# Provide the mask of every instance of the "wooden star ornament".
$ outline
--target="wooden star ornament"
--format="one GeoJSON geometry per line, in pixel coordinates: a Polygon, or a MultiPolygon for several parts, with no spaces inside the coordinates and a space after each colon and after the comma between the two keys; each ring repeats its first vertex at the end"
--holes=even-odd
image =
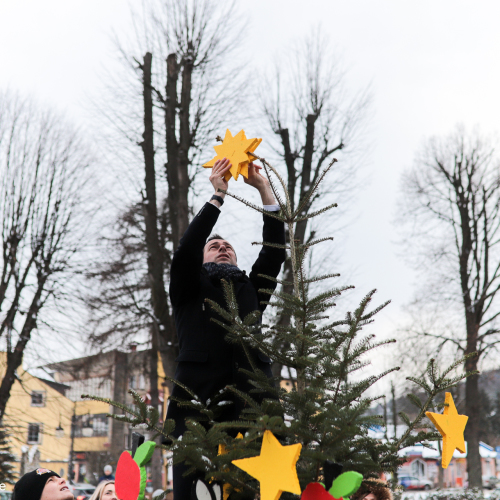
{"type": "MultiPolygon", "coordinates": [[[[224,484],[223,485],[223,500],[228,500],[230,492],[232,490],[230,485],[226,483],[224,484]]],[[[218,455],[221,455],[227,453],[226,446],[223,444],[219,444],[218,449],[218,455]]],[[[239,432],[236,437],[236,439],[242,439],[243,435],[239,432]]],[[[235,491],[239,491],[241,490],[237,490],[235,491]]]]}
{"type": "Polygon", "coordinates": [[[299,495],[301,491],[296,469],[296,463],[299,457],[302,445],[298,444],[282,446],[271,431],[265,431],[263,437],[261,451],[260,455],[255,457],[236,460],[233,460],[232,463],[249,474],[260,482],[260,496],[261,500],[278,500],[284,491],[293,493],[299,495]]]}
{"type": "Polygon", "coordinates": [[[248,164],[257,158],[252,154],[261,142],[263,140],[258,138],[247,139],[244,131],[242,130],[233,137],[231,133],[227,128],[225,137],[221,145],[214,146],[217,155],[202,166],[206,168],[212,168],[217,160],[228,159],[232,165],[230,169],[225,175],[225,180],[228,182],[232,175],[236,181],[240,173],[248,179],[248,164]]]}
{"type": "Polygon", "coordinates": [[[448,391],[445,395],[445,408],[443,414],[434,413],[430,412],[426,412],[426,416],[431,420],[443,437],[442,456],[442,467],[447,468],[453,456],[455,449],[465,454],[466,450],[464,436],[464,430],[468,420],[468,416],[458,414],[452,395],[448,391]]]}

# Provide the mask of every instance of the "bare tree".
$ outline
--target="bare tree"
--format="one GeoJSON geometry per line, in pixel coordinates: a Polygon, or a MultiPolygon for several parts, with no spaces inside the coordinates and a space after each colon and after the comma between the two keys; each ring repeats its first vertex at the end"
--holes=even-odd
{"type": "MultiPolygon", "coordinates": [[[[141,187],[134,200],[121,210],[119,232],[111,241],[112,245],[126,244],[117,254],[130,253],[129,266],[121,266],[119,261],[107,259],[100,267],[103,286],[115,288],[107,296],[109,300],[117,302],[123,313],[127,312],[119,304],[135,303],[137,307],[130,309],[135,326],[139,317],[160,332],[157,342],[166,374],[173,375],[177,350],[177,341],[169,306],[167,288],[170,257],[187,226],[191,211],[190,194],[198,168],[195,159],[208,141],[212,142],[221,123],[234,112],[240,83],[229,66],[224,67],[223,62],[236,46],[238,21],[232,2],[215,2],[211,0],[160,0],[144,6],[143,11],[135,15],[135,38],[132,44],[117,43],[127,72],[114,78],[110,90],[119,99],[110,102],[109,95],[97,107],[113,138],[108,144],[128,144],[131,148],[120,148],[132,154],[123,159],[133,166],[134,172],[143,172],[144,182],[133,181],[135,189],[141,187]],[[141,288],[147,281],[150,289],[150,306],[135,298],[133,291],[141,288]],[[222,20],[229,17],[235,20],[234,30],[220,30],[222,20]],[[118,284],[120,272],[124,283],[118,284]]],[[[94,332],[93,339],[103,332],[108,341],[112,340],[113,325],[103,320],[104,330],[94,332]]],[[[114,338],[121,343],[121,328],[116,328],[114,338]]],[[[106,317],[104,313],[94,318],[99,322],[106,317]]]]}
{"type": "MultiPolygon", "coordinates": [[[[328,39],[322,35],[321,30],[316,30],[299,42],[291,51],[284,63],[275,65],[275,74],[267,79],[265,88],[261,93],[262,108],[272,131],[280,138],[274,150],[285,165],[288,187],[294,210],[298,208],[303,218],[295,227],[295,238],[302,243],[314,240],[318,230],[311,228],[304,216],[312,211],[319,201],[326,196],[338,200],[341,193],[346,200],[353,189],[360,159],[355,153],[361,153],[363,148],[362,139],[371,94],[367,89],[351,97],[346,90],[346,77],[335,55],[329,46],[328,39]],[[310,192],[333,157],[341,151],[350,161],[343,162],[343,167],[337,168],[334,181],[310,197],[310,192]]],[[[291,293],[291,263],[288,259],[284,267],[284,292],[291,293]]],[[[280,324],[287,324],[290,318],[285,312],[280,319],[280,324]]],[[[277,365],[272,368],[277,377],[282,367],[277,365]]]]}
{"type": "MultiPolygon", "coordinates": [[[[500,247],[500,169],[492,142],[481,137],[478,131],[468,134],[460,126],[452,135],[442,139],[434,138],[425,143],[412,169],[404,175],[401,220],[411,229],[406,242],[410,254],[417,257],[418,268],[428,271],[419,294],[420,316],[425,314],[427,304],[432,310],[433,318],[440,309],[441,321],[432,321],[424,328],[413,327],[414,331],[423,337],[426,343],[433,339],[437,351],[451,345],[460,355],[478,352],[476,357],[467,358],[465,371],[476,371],[479,362],[495,350],[500,340],[499,331],[500,247]]],[[[478,375],[468,377],[465,384],[465,399],[466,413],[469,417],[466,433],[468,444],[467,466],[470,487],[482,487],[479,438],[478,375]]]]}
{"type": "MultiPolygon", "coordinates": [[[[119,43],[120,53],[127,69],[128,78],[115,79],[111,90],[114,97],[119,92],[128,97],[115,107],[107,101],[98,106],[120,144],[124,140],[136,149],[132,152],[134,169],[143,172],[144,181],[136,199],[123,210],[120,219],[120,232],[112,243],[124,261],[107,260],[93,276],[100,279],[102,297],[93,295],[89,301],[98,327],[91,337],[98,342],[117,340],[123,343],[123,333],[132,334],[145,330],[152,347],[152,367],[159,351],[166,375],[173,378],[178,350],[177,336],[168,296],[170,259],[187,227],[192,210],[190,195],[198,169],[196,158],[208,141],[213,142],[220,125],[234,111],[239,89],[243,80],[236,77],[239,69],[228,65],[228,56],[236,48],[239,30],[233,2],[216,2],[212,0],[160,0],[147,5],[136,18],[134,47],[119,43]],[[119,322],[112,324],[105,317],[110,310],[120,311],[119,322]],[[232,18],[232,28],[222,30],[223,19],[232,18]],[[134,112],[124,110],[123,103],[134,112]],[[149,298],[144,300],[147,287],[149,298]]],[[[157,405],[157,392],[153,391],[151,405],[157,405]]],[[[153,477],[154,486],[159,488],[158,477],[153,477]]],[[[151,379],[151,388],[157,383],[151,379]]]]}
{"type": "Polygon", "coordinates": [[[85,186],[89,178],[90,157],[78,134],[53,113],[40,111],[34,104],[20,99],[9,93],[1,93],[0,98],[0,208],[2,251],[0,275],[0,336],[4,336],[7,352],[7,364],[5,374],[0,385],[0,421],[3,417],[17,370],[21,365],[26,347],[39,323],[44,321],[40,316],[48,302],[56,300],[65,293],[64,287],[73,271],[72,265],[82,246],[82,238],[88,225],[82,215],[88,213],[83,207],[85,186]]]}

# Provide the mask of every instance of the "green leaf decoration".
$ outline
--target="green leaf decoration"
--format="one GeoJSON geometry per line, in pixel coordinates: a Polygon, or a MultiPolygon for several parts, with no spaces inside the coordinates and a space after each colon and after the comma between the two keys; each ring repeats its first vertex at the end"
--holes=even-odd
{"type": "Polygon", "coordinates": [[[362,482],[363,478],[362,474],[353,471],[349,471],[344,473],[339,476],[333,481],[332,486],[329,491],[332,496],[337,499],[344,497],[349,497],[358,490],[362,482]]]}
{"type": "Polygon", "coordinates": [[[141,467],[147,464],[151,460],[153,453],[155,449],[156,443],[152,441],[147,441],[138,447],[134,456],[134,459],[139,466],[141,467]]]}

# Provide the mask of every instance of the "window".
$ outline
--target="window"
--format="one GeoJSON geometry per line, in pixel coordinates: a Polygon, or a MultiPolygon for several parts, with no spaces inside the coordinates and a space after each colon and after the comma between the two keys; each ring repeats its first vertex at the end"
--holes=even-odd
{"type": "Polygon", "coordinates": [[[140,374],[138,377],[138,389],[144,390],[145,388],[145,378],[143,374],[140,374]]]}
{"type": "Polygon", "coordinates": [[[29,424],[28,425],[28,435],[27,440],[28,444],[37,444],[41,443],[41,432],[42,434],[41,424],[35,423],[31,423],[29,424]]]}
{"type": "Polygon", "coordinates": [[[411,474],[419,478],[424,477],[426,477],[426,464],[423,460],[417,459],[411,463],[411,474]]]}
{"type": "Polygon", "coordinates": [[[40,407],[44,407],[45,405],[45,391],[33,391],[31,394],[31,406],[40,407]]]}
{"type": "Polygon", "coordinates": [[[87,414],[85,415],[80,415],[76,417],[75,428],[75,437],[107,437],[109,428],[108,417],[104,414],[99,414],[95,415],[87,414]]]}
{"type": "Polygon", "coordinates": [[[134,375],[130,377],[130,383],[129,385],[131,389],[136,389],[136,379],[135,375],[134,375]]]}
{"type": "Polygon", "coordinates": [[[90,394],[105,398],[113,398],[113,389],[112,382],[109,378],[101,377],[92,377],[94,378],[64,382],[71,387],[66,392],[66,397],[74,401],[81,401],[81,394],[90,394]]]}

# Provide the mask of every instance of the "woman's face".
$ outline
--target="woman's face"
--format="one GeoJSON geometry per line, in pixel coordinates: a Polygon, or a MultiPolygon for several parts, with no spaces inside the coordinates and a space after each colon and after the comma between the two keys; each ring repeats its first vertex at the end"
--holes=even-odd
{"type": "Polygon", "coordinates": [[[113,483],[106,485],[102,492],[100,499],[101,500],[118,500],[118,498],[116,495],[115,490],[115,486],[113,483]]]}
{"type": "Polygon", "coordinates": [[[373,493],[369,493],[368,495],[364,497],[364,500],[377,500],[377,498],[373,493]]]}

